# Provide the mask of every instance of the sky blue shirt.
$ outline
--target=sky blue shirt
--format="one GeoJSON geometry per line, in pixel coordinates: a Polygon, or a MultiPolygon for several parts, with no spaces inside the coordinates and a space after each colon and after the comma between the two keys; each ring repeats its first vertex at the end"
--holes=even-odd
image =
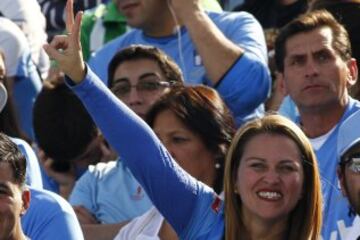
{"type": "Polygon", "coordinates": [[[31,198],[30,206],[25,215],[22,217],[21,222],[24,233],[31,239],[36,240],[82,240],[84,239],[80,225],[72,208],[67,201],[58,195],[49,191],[30,188],[31,198]]]}
{"type": "Polygon", "coordinates": [[[88,209],[101,223],[108,224],[122,222],[133,218],[142,214],[149,209],[152,205],[144,190],[132,175],[128,168],[125,167],[122,161],[119,160],[106,163],[99,163],[94,166],[89,166],[88,170],[77,182],[70,196],[69,201],[73,206],[77,205],[81,205],[88,209]]]}
{"type": "MultiPolygon", "coordinates": [[[[339,180],[336,172],[338,167],[337,150],[337,146],[338,130],[341,125],[349,116],[355,112],[360,111],[360,102],[349,97],[349,102],[343,115],[333,132],[329,135],[327,139],[321,147],[321,148],[315,151],[318,161],[322,185],[323,201],[324,205],[323,215],[322,238],[325,240],[330,240],[345,239],[346,234],[352,229],[352,224],[354,220],[353,216],[349,217],[349,205],[347,200],[341,193],[339,180]]],[[[353,127],[360,128],[360,122],[358,125],[353,127]]],[[[296,122],[299,122],[299,117],[296,122]]]]}

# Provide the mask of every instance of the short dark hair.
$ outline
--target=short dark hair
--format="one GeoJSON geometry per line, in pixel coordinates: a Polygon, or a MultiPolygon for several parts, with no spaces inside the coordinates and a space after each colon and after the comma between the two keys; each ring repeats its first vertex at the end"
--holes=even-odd
{"type": "Polygon", "coordinates": [[[204,86],[199,85],[197,86],[175,87],[159,99],[151,108],[147,114],[146,119],[147,123],[152,127],[158,114],[166,110],[171,110],[182,123],[194,133],[199,136],[204,144],[215,156],[218,165],[217,174],[213,187],[216,192],[220,193],[223,188],[223,181],[224,163],[225,155],[230,144],[233,135],[235,131],[234,122],[232,115],[219,95],[214,89],[204,86]]]}
{"type": "Polygon", "coordinates": [[[333,40],[332,45],[337,52],[344,61],[351,59],[352,52],[348,34],[344,27],[339,23],[336,20],[330,13],[325,10],[319,10],[311,12],[302,15],[292,21],[283,28],[281,29],[279,34],[276,39],[275,44],[275,58],[277,69],[278,71],[283,72],[284,70],[284,61],[286,54],[286,43],[289,38],[300,33],[309,32],[318,28],[324,27],[328,27],[332,30],[333,40]]]}
{"type": "Polygon", "coordinates": [[[64,84],[60,84],[54,88],[50,88],[44,87],[37,97],[34,105],[33,116],[33,121],[35,136],[40,148],[50,157],[56,162],[60,163],[61,162],[66,163],[82,154],[90,143],[98,134],[97,127],[81,102],[73,92],[64,84]]]}
{"type": "Polygon", "coordinates": [[[0,163],[8,163],[12,169],[13,177],[15,181],[15,183],[22,187],[25,183],[26,169],[26,160],[24,156],[19,149],[15,143],[11,141],[11,140],[8,136],[3,133],[0,133],[0,163]]]}
{"type": "Polygon", "coordinates": [[[118,66],[127,61],[133,61],[145,59],[152,60],[156,62],[166,78],[165,80],[170,82],[179,83],[183,83],[183,77],[180,69],[176,63],[168,56],[164,52],[158,48],[149,46],[141,45],[132,45],[116,53],[109,64],[108,69],[108,87],[111,88],[113,84],[115,71],[118,66]]]}

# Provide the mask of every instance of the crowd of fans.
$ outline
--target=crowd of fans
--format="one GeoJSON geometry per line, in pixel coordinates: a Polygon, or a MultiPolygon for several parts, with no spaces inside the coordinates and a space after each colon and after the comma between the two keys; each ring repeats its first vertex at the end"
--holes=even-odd
{"type": "Polygon", "coordinates": [[[264,239],[360,240],[360,84],[357,80],[360,57],[360,0],[350,0],[71,0],[1,0],[0,8],[0,240],[54,240],[213,239],[264,239]]]}

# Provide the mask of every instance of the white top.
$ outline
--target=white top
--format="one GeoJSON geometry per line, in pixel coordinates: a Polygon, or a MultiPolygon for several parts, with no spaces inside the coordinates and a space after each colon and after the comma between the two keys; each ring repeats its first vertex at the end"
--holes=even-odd
{"type": "Polygon", "coordinates": [[[360,218],[358,215],[354,220],[352,227],[349,233],[346,237],[346,240],[358,240],[356,239],[360,238],[360,218]]]}
{"type": "Polygon", "coordinates": [[[335,125],[332,129],[325,134],[321,136],[315,138],[311,138],[309,139],[313,148],[315,151],[319,150],[326,141],[331,134],[335,129],[337,125],[335,125]]]}
{"type": "Polygon", "coordinates": [[[26,38],[24,34],[16,24],[9,20],[3,17],[0,17],[0,50],[3,51],[5,58],[6,75],[9,77],[13,77],[17,75],[17,71],[22,57],[25,53],[29,51],[29,47],[26,38]]]}
{"type": "Polygon", "coordinates": [[[158,236],[161,227],[164,220],[164,218],[156,208],[154,206],[142,215],[134,219],[122,228],[114,239],[115,240],[130,240],[128,239],[137,240],[161,240],[158,236]]]}
{"type": "Polygon", "coordinates": [[[37,0],[0,0],[0,11],[4,17],[8,18],[19,26],[24,33],[28,41],[31,51],[33,60],[39,68],[42,73],[47,73],[49,66],[49,59],[42,47],[47,40],[46,27],[46,20],[43,14],[42,14],[40,6],[37,0]]]}

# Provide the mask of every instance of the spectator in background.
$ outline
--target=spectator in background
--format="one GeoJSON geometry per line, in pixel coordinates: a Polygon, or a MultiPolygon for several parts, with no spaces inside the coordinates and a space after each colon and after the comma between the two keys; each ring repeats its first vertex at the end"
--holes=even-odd
{"type": "MultiPolygon", "coordinates": [[[[65,200],[53,193],[43,190],[41,174],[38,160],[35,154],[29,144],[18,138],[11,138],[11,141],[15,143],[26,159],[26,173],[25,182],[29,189],[31,197],[31,202],[30,206],[27,210],[27,214],[21,218],[21,224],[24,232],[30,239],[75,240],[83,240],[82,232],[74,212],[69,204],[65,200]]],[[[14,116],[13,107],[11,103],[11,95],[6,95],[6,89],[3,84],[7,85],[7,80],[5,75],[6,71],[3,56],[0,51],[0,106],[4,107],[3,112],[0,113],[0,130],[4,132],[9,132],[16,136],[21,135],[16,127],[18,121],[14,116]]],[[[0,235],[6,233],[3,229],[0,229],[0,235]]],[[[0,225],[4,215],[1,212],[0,225]]],[[[0,172],[0,177],[3,175],[0,172]]]]}
{"type": "Polygon", "coordinates": [[[275,57],[279,76],[283,82],[285,90],[294,101],[299,111],[299,116],[295,120],[302,128],[305,133],[310,139],[315,150],[319,164],[322,182],[324,201],[324,221],[322,231],[322,239],[340,238],[344,225],[347,229],[351,229],[353,218],[347,214],[347,203],[345,198],[341,196],[341,192],[336,187],[339,181],[336,172],[338,162],[336,156],[336,142],[339,135],[339,127],[351,114],[360,111],[360,102],[350,97],[347,89],[356,83],[358,75],[356,60],[351,57],[351,47],[347,33],[343,26],[337,22],[331,14],[325,11],[314,11],[301,16],[284,27],[277,38],[275,46],[275,57]]]}
{"type": "MultiPolygon", "coordinates": [[[[66,0],[37,0],[46,19],[46,31],[48,35],[49,42],[55,34],[61,34],[65,29],[65,10],[66,0]]],[[[101,3],[106,3],[112,0],[77,0],[74,5],[75,11],[85,11],[86,9],[90,9],[95,7],[101,3]]]]}
{"type": "Polygon", "coordinates": [[[9,87],[9,95],[12,95],[14,98],[16,113],[19,118],[19,121],[21,129],[27,136],[30,140],[34,141],[32,122],[32,112],[34,101],[42,86],[41,78],[32,60],[28,42],[23,33],[15,24],[6,18],[0,17],[0,49],[4,54],[6,70],[6,75],[9,87]]]}
{"type": "Polygon", "coordinates": [[[338,173],[343,194],[348,198],[350,211],[349,214],[357,215],[357,216],[353,224],[352,232],[348,233],[344,239],[353,240],[358,240],[360,237],[360,112],[357,112],[352,115],[340,126],[337,144],[337,154],[339,162],[338,173]]]}
{"type": "Polygon", "coordinates": [[[126,18],[129,25],[135,29],[115,39],[107,44],[101,49],[89,60],[89,64],[97,75],[107,84],[108,83],[107,68],[108,64],[116,52],[132,44],[140,44],[156,46],[161,49],[179,65],[184,75],[185,83],[192,84],[201,83],[216,87],[230,109],[239,109],[234,113],[238,126],[250,118],[262,115],[263,111],[263,104],[269,92],[270,78],[267,66],[267,53],[262,28],[252,16],[246,13],[222,13],[206,12],[201,9],[199,0],[191,1],[175,0],[171,1],[163,0],[139,0],[134,3],[127,1],[120,1],[120,9],[126,18]],[[228,78],[233,81],[223,81],[228,78]],[[238,101],[234,102],[235,97],[238,101]]]}
{"type": "Polygon", "coordinates": [[[13,97],[10,93],[8,80],[6,76],[6,69],[4,56],[0,50],[0,131],[10,136],[12,141],[17,144],[18,147],[26,159],[26,184],[27,184],[36,188],[42,189],[43,186],[42,181],[40,169],[37,157],[28,143],[23,140],[26,138],[20,129],[16,115],[15,110],[13,103],[13,97]]]}
{"type": "Polygon", "coordinates": [[[41,74],[42,78],[46,78],[50,64],[49,59],[47,55],[44,51],[42,47],[47,41],[47,35],[45,31],[46,24],[44,15],[42,13],[39,5],[36,0],[2,0],[0,3],[0,15],[5,17],[17,24],[24,33],[26,37],[27,41],[30,46],[31,53],[32,59],[41,74]]]}
{"type": "MultiPolygon", "coordinates": [[[[120,9],[121,4],[120,3],[121,0],[111,0],[106,4],[100,4],[95,8],[85,11],[83,18],[81,30],[81,39],[82,49],[85,61],[86,61],[90,58],[91,54],[95,52],[101,48],[104,44],[117,37],[125,33],[128,29],[125,16],[121,14],[120,9]]],[[[204,6],[206,10],[215,11],[221,11],[221,8],[219,4],[216,0],[201,0],[202,5],[204,6]]]]}
{"type": "MultiPolygon", "coordinates": [[[[87,239],[113,238],[125,221],[130,220],[142,214],[150,208],[152,204],[141,186],[133,176],[127,166],[121,159],[121,152],[120,158],[115,161],[107,163],[100,163],[95,166],[91,166],[87,172],[78,180],[70,196],[69,201],[74,207],[83,228],[84,234],[87,239]]],[[[183,80],[181,72],[179,68],[173,61],[157,48],[137,45],[133,45],[117,53],[113,58],[109,66],[109,87],[114,94],[120,99],[140,117],[145,118],[146,114],[150,108],[161,96],[167,92],[174,86],[183,84],[183,80]]]]}
{"type": "Polygon", "coordinates": [[[26,164],[25,159],[15,144],[4,134],[0,132],[0,196],[1,194],[0,203],[0,239],[7,239],[22,240],[27,239],[23,231],[21,223],[21,216],[24,215],[30,204],[30,191],[25,187],[26,164]]]}
{"type": "Polygon", "coordinates": [[[42,163],[44,188],[59,194],[65,198],[67,198],[71,191],[75,182],[86,170],[90,164],[95,164],[101,161],[106,161],[108,148],[97,128],[81,103],[76,97],[63,83],[52,87],[44,87],[37,98],[34,107],[34,119],[33,119],[35,135],[40,151],[39,157],[42,163]]]}

